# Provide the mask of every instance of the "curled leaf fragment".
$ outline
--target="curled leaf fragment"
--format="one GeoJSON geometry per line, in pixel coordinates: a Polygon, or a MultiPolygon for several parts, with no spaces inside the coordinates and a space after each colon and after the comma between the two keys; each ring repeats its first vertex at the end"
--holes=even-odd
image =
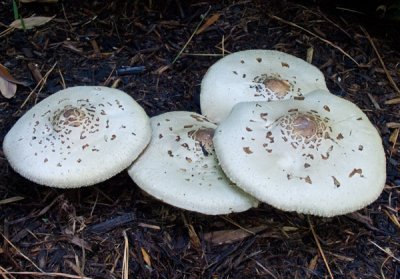
{"type": "Polygon", "coordinates": [[[54,18],[56,16],[50,17],[39,16],[35,16],[33,17],[23,18],[22,20],[25,26],[26,27],[23,27],[20,19],[18,19],[12,22],[9,26],[13,28],[22,29],[31,29],[35,27],[40,26],[45,24],[54,18]]]}

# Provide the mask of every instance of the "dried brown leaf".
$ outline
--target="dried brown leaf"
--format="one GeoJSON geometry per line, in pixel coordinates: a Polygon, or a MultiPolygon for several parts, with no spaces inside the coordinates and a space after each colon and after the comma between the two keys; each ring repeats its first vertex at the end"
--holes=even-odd
{"type": "MultiPolygon", "coordinates": [[[[31,29],[35,27],[43,25],[52,20],[55,16],[51,17],[38,16],[34,17],[24,18],[22,19],[24,23],[25,29],[31,29]]],[[[8,26],[19,29],[23,29],[23,27],[20,19],[18,19],[14,21],[8,26]]]]}
{"type": "Polygon", "coordinates": [[[10,82],[18,84],[21,84],[21,82],[17,81],[9,72],[7,68],[0,63],[0,78],[1,76],[4,80],[5,79],[10,82]]]}
{"type": "Polygon", "coordinates": [[[91,247],[90,247],[89,243],[75,235],[76,236],[73,236],[70,240],[71,243],[76,245],[87,250],[92,251],[91,247]]]}
{"type": "Polygon", "coordinates": [[[30,3],[34,2],[41,3],[56,3],[59,1],[57,0],[19,0],[20,3],[30,3]]]}
{"type": "Polygon", "coordinates": [[[193,247],[198,249],[199,248],[201,247],[201,243],[199,238],[193,226],[191,225],[192,224],[188,225],[188,231],[190,239],[190,242],[193,247]]]}
{"type": "Polygon", "coordinates": [[[149,255],[146,250],[142,247],[141,246],[141,251],[143,258],[143,259],[147,265],[151,267],[151,259],[149,255]]]}
{"type": "MultiPolygon", "coordinates": [[[[316,268],[319,256],[318,254],[314,256],[310,261],[308,267],[309,270],[314,271],[316,268]]],[[[307,273],[307,278],[311,278],[311,273],[307,273]]]]}
{"type": "Polygon", "coordinates": [[[17,85],[14,83],[10,82],[7,80],[1,77],[0,78],[0,91],[3,96],[8,99],[12,98],[15,94],[16,93],[17,85]]]}
{"type": "Polygon", "coordinates": [[[171,66],[169,65],[164,65],[166,66],[161,66],[160,68],[155,71],[155,73],[159,75],[166,71],[167,70],[171,68],[171,66]]]}
{"type": "Polygon", "coordinates": [[[268,228],[267,224],[255,227],[244,230],[243,229],[229,230],[224,230],[211,232],[204,234],[204,238],[207,242],[211,242],[212,244],[217,245],[227,244],[239,241],[251,235],[262,231],[268,228]]]}
{"type": "Polygon", "coordinates": [[[203,32],[218,20],[220,16],[221,15],[217,13],[208,18],[203,25],[199,28],[195,34],[197,35],[203,32]]]}
{"type": "Polygon", "coordinates": [[[397,143],[399,135],[399,128],[396,128],[391,134],[389,138],[389,142],[391,142],[394,146],[397,143]]]}

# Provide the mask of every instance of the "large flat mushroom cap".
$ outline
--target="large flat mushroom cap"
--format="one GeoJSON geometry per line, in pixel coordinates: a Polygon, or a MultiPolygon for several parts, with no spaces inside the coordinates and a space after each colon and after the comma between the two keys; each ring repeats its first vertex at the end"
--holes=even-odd
{"type": "Polygon", "coordinates": [[[328,91],[323,74],[319,69],[303,60],[294,56],[281,52],[273,50],[246,50],[233,53],[226,56],[218,61],[209,68],[202,81],[201,88],[200,101],[202,114],[217,123],[226,118],[234,105],[241,102],[256,101],[271,101],[289,99],[304,95],[316,89],[322,89],[328,91]]]}
{"type": "Polygon", "coordinates": [[[210,215],[224,214],[243,211],[258,205],[258,201],[246,194],[227,179],[219,166],[214,153],[212,138],[216,125],[200,115],[193,112],[181,111],[174,111],[165,113],[151,118],[151,124],[153,133],[151,141],[145,151],[127,171],[138,186],[151,195],[167,203],[177,207],[210,215]]]}
{"type": "Polygon", "coordinates": [[[316,91],[306,95],[304,100],[288,100],[280,102],[249,102],[236,105],[227,119],[220,123],[214,135],[214,146],[222,168],[229,178],[248,193],[263,201],[280,209],[328,217],[353,212],[373,202],[382,192],[386,178],[386,168],[385,155],[380,136],[365,114],[355,105],[341,98],[320,91],[316,91]]]}
{"type": "Polygon", "coordinates": [[[15,124],[5,137],[3,144],[3,150],[11,166],[23,176],[39,184],[62,188],[71,188],[92,185],[105,180],[113,176],[129,166],[133,161],[143,150],[150,140],[151,132],[149,118],[141,106],[127,94],[119,90],[97,86],[78,86],[65,89],[51,95],[26,112],[15,124]]]}

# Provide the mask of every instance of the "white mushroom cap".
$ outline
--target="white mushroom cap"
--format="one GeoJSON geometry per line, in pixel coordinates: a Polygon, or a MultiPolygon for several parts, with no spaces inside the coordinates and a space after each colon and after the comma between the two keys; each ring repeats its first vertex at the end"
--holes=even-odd
{"type": "Polygon", "coordinates": [[[226,177],[219,166],[215,156],[212,141],[213,134],[216,126],[204,117],[193,112],[177,111],[162,114],[151,118],[151,124],[153,132],[151,142],[144,152],[128,170],[129,174],[138,186],[151,195],[171,205],[181,208],[211,215],[224,214],[243,211],[258,205],[258,201],[248,195],[238,188],[230,181],[226,177]]]}
{"type": "Polygon", "coordinates": [[[230,116],[219,125],[214,136],[215,149],[222,168],[229,178],[248,193],[263,201],[280,209],[328,217],[355,211],[373,202],[381,193],[385,184],[386,176],[385,155],[380,136],[365,114],[354,104],[331,94],[327,94],[318,90],[306,95],[304,100],[288,100],[280,102],[254,102],[240,103],[234,107],[230,116]]]}
{"type": "Polygon", "coordinates": [[[78,86],[65,89],[53,94],[36,105],[22,116],[7,134],[3,143],[3,150],[11,166],[23,176],[39,184],[63,188],[70,188],[91,185],[106,180],[128,167],[143,150],[150,140],[151,134],[149,119],[142,107],[127,94],[119,90],[105,87],[78,86]]]}
{"type": "Polygon", "coordinates": [[[303,95],[317,89],[322,89],[328,91],[323,74],[319,69],[303,60],[291,55],[282,52],[271,50],[247,50],[231,54],[221,59],[209,68],[202,81],[201,88],[200,101],[202,114],[217,123],[226,118],[234,105],[241,102],[256,101],[269,101],[289,99],[303,95]]]}

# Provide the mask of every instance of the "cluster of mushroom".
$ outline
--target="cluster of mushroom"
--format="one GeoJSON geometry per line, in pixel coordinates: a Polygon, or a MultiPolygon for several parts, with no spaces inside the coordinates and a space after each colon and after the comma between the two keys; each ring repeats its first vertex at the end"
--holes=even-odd
{"type": "Polygon", "coordinates": [[[97,86],[78,86],[65,89],[53,94],[34,106],[19,119],[5,137],[3,143],[3,151],[13,169],[26,178],[42,185],[61,188],[73,188],[92,185],[103,181],[128,168],[142,154],[139,160],[129,169],[129,173],[141,188],[154,196],[175,206],[208,214],[222,214],[246,210],[258,204],[257,200],[236,187],[226,177],[218,165],[212,145],[213,132],[216,126],[201,115],[191,112],[172,112],[149,118],[142,107],[127,94],[119,90],[97,86]]]}
{"type": "Polygon", "coordinates": [[[200,98],[202,115],[185,111],[168,112],[149,119],[145,112],[130,96],[119,90],[102,87],[74,87],[55,93],[38,104],[20,118],[4,139],[3,150],[12,167],[23,176],[40,184],[56,187],[79,187],[95,184],[108,178],[127,168],[129,174],[138,186],[156,198],[177,207],[212,215],[243,211],[256,206],[261,201],[281,209],[323,216],[333,216],[358,210],[375,200],[382,191],[386,177],[385,156],[379,134],[363,112],[353,104],[329,93],[322,73],[315,67],[300,59],[281,52],[266,50],[249,50],[231,54],[221,59],[210,68],[203,79],[200,98]]]}
{"type": "Polygon", "coordinates": [[[220,60],[209,69],[202,83],[201,108],[204,115],[219,123],[213,138],[214,146],[219,163],[226,175],[238,186],[261,201],[283,210],[329,217],[344,214],[358,210],[376,200],[384,188],[386,177],[386,159],[381,139],[376,129],[365,114],[354,104],[330,93],[326,87],[323,75],[318,69],[304,61],[284,53],[266,50],[249,50],[232,54],[220,60]]]}

